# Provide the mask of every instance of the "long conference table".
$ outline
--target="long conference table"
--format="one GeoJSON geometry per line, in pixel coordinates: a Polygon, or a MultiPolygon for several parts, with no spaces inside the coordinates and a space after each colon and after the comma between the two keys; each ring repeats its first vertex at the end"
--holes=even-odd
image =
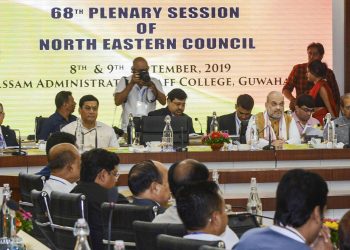
{"type": "MultiPolygon", "coordinates": [[[[262,201],[264,211],[275,211],[275,193],[277,185],[283,174],[290,169],[295,168],[299,168],[308,169],[319,174],[327,181],[329,189],[328,205],[328,217],[340,217],[346,210],[350,209],[350,149],[310,149],[308,150],[287,150],[265,151],[230,151],[208,152],[183,152],[165,153],[161,152],[147,153],[118,153],[121,161],[120,166],[121,175],[118,184],[119,188],[123,191],[127,189],[127,174],[132,165],[138,162],[149,159],[160,161],[169,167],[174,162],[189,158],[195,159],[206,164],[211,171],[215,169],[219,172],[219,181],[220,187],[224,195],[226,202],[234,206],[246,206],[247,198],[250,190],[249,186],[251,177],[256,177],[258,184],[258,191],[262,201]]],[[[17,174],[20,172],[34,173],[47,164],[47,157],[44,155],[28,155],[24,156],[0,156],[0,184],[9,183],[15,199],[19,200],[19,186],[17,174]]]]}

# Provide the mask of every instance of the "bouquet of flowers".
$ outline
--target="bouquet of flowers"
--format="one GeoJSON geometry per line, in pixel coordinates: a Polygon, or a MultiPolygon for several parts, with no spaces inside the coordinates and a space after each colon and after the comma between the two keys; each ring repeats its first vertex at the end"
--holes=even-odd
{"type": "Polygon", "coordinates": [[[229,134],[227,133],[225,133],[217,131],[216,132],[212,132],[209,134],[202,137],[202,143],[205,144],[210,145],[215,144],[219,144],[230,143],[229,134]]]}
{"type": "Polygon", "coordinates": [[[16,229],[17,233],[19,230],[25,231],[23,232],[30,233],[33,229],[32,219],[32,215],[31,213],[26,211],[21,208],[16,213],[16,229]]]}
{"type": "Polygon", "coordinates": [[[334,246],[338,247],[338,243],[339,237],[338,232],[339,226],[339,222],[337,220],[325,218],[323,224],[330,229],[331,239],[333,246],[334,246]]]}

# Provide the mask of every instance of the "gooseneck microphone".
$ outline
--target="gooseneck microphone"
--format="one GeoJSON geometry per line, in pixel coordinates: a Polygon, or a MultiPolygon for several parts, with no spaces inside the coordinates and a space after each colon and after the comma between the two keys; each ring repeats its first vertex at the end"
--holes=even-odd
{"type": "Polygon", "coordinates": [[[198,134],[203,135],[202,126],[202,125],[199,119],[196,117],[195,120],[196,121],[199,123],[200,127],[200,133],[198,134]]]}
{"type": "Polygon", "coordinates": [[[269,131],[269,141],[268,145],[264,146],[263,149],[264,150],[275,150],[275,146],[272,145],[271,131],[271,127],[269,126],[268,125],[269,131]]]}
{"type": "Polygon", "coordinates": [[[21,156],[27,155],[27,152],[23,151],[22,150],[22,146],[21,137],[20,130],[18,129],[13,129],[14,131],[18,131],[18,151],[12,153],[12,155],[21,156]]]}

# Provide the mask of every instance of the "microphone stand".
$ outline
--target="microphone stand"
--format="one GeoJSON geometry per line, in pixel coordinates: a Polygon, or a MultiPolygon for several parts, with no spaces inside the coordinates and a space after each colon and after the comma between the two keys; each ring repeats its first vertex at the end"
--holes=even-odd
{"type": "Polygon", "coordinates": [[[21,137],[20,130],[18,129],[13,129],[14,131],[18,131],[19,138],[18,136],[19,144],[18,150],[17,152],[13,152],[12,155],[18,156],[22,156],[27,155],[27,152],[23,151],[22,152],[21,137]]]}
{"type": "Polygon", "coordinates": [[[202,125],[198,118],[195,118],[195,122],[196,120],[199,124],[200,125],[200,129],[201,129],[199,134],[202,135],[203,135],[202,126],[202,125]]]}
{"type": "Polygon", "coordinates": [[[275,150],[275,146],[272,145],[271,132],[271,128],[269,125],[269,144],[263,147],[263,150],[275,150]]]}
{"type": "Polygon", "coordinates": [[[184,147],[184,134],[183,127],[181,127],[181,146],[179,147],[177,147],[175,151],[178,152],[187,152],[187,147],[184,147]]]}

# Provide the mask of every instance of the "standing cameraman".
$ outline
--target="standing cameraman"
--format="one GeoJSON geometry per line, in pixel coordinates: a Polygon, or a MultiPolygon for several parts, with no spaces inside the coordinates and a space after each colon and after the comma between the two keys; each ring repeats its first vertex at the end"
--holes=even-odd
{"type": "Polygon", "coordinates": [[[143,57],[138,57],[133,60],[132,75],[128,77],[122,77],[116,88],[114,95],[116,106],[122,105],[123,109],[121,117],[122,121],[122,128],[126,133],[126,128],[128,123],[128,119],[129,113],[132,113],[134,117],[146,116],[151,111],[155,110],[156,106],[156,101],[163,105],[166,103],[166,97],[163,91],[161,83],[158,79],[149,76],[148,72],[149,68],[147,61],[143,57]]]}

